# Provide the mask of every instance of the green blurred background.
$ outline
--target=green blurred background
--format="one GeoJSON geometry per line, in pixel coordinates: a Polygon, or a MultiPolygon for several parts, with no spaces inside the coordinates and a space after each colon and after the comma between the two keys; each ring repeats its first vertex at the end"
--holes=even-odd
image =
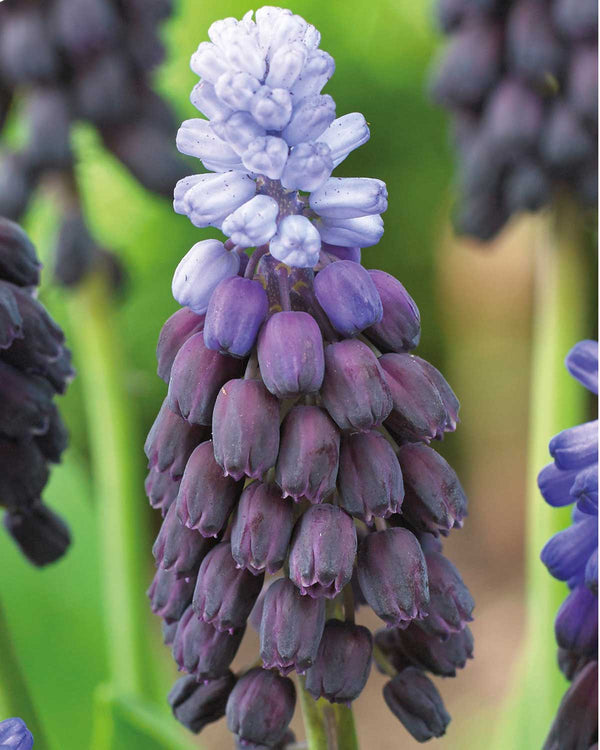
{"type": "MultiPolygon", "coordinates": [[[[541,218],[517,222],[492,246],[484,249],[453,239],[448,228],[454,167],[445,117],[427,101],[426,74],[439,45],[429,1],[347,0],[343,4],[298,0],[292,8],[320,29],[323,48],[335,56],[337,71],[325,90],[336,99],[338,114],[362,111],[371,125],[371,140],[338,167],[337,175],[378,177],[387,183],[390,199],[383,242],[362,254],[366,266],[383,268],[400,278],[418,303],[422,318],[422,344],[417,352],[443,370],[462,402],[461,427],[440,447],[458,470],[470,498],[470,515],[463,530],[455,533],[445,547],[476,596],[476,657],[455,680],[438,681],[453,719],[447,735],[435,745],[446,750],[488,747],[509,687],[523,629],[523,542],[533,261],[541,218]]],[[[70,520],[75,542],[65,560],[47,570],[31,570],[4,535],[0,535],[0,592],[14,645],[53,750],[77,750],[91,746],[94,695],[108,676],[105,642],[120,635],[105,630],[101,596],[103,567],[97,535],[96,506],[81,380],[75,380],[60,405],[73,439],[62,465],[54,470],[45,498],[70,520]]],[[[165,202],[144,191],[114,158],[104,151],[94,130],[82,126],[75,135],[86,216],[97,239],[120,256],[130,276],[125,298],[115,304],[116,326],[113,330],[124,357],[121,374],[134,419],[131,451],[139,490],[128,499],[139,518],[139,540],[148,585],[153,575],[151,548],[158,518],[150,512],[143,492],[143,440],[165,395],[165,384],[155,376],[155,344],[162,322],[177,308],[170,294],[170,279],[177,262],[193,243],[216,232],[196,229],[165,202]]],[[[196,78],[187,62],[212,21],[231,15],[239,18],[248,8],[245,2],[206,2],[179,0],[173,17],[163,28],[169,57],[156,76],[156,86],[183,119],[196,115],[187,98],[196,78]]],[[[380,694],[384,679],[374,669],[369,685],[355,705],[361,747],[385,749],[417,747],[388,710],[380,694]]],[[[156,622],[143,601],[150,631],[147,660],[156,666],[149,688],[160,714],[174,674],[156,622]]],[[[85,367],[84,352],[74,344],[83,337],[68,293],[50,285],[47,271],[41,296],[73,343],[75,367],[85,367]]],[[[57,226],[53,203],[39,194],[25,222],[43,258],[48,261],[57,226]]],[[[120,734],[114,748],[154,748],[144,733],[117,717],[120,734]]],[[[232,746],[222,722],[206,729],[197,742],[209,750],[232,746]]],[[[257,641],[249,636],[235,664],[253,661],[257,641]]],[[[297,715],[293,725],[300,738],[303,733],[297,715]]]]}

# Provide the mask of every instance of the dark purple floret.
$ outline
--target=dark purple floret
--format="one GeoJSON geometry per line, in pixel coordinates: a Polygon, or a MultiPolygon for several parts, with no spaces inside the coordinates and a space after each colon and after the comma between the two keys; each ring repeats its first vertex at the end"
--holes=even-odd
{"type": "Polygon", "coordinates": [[[238,568],[233,559],[229,542],[222,542],[212,549],[204,559],[199,569],[193,600],[193,607],[198,617],[220,631],[233,631],[243,629],[262,587],[264,574],[254,575],[246,570],[238,568]]]}
{"type": "Polygon", "coordinates": [[[379,293],[383,310],[383,315],[380,321],[366,329],[365,334],[383,352],[394,351],[398,352],[411,350],[419,344],[420,338],[420,314],[417,306],[404,287],[397,279],[383,271],[370,269],[369,273],[379,293]]]}
{"type": "Polygon", "coordinates": [[[211,424],[214,405],[220,390],[227,381],[240,375],[243,370],[243,361],[224,355],[206,348],[203,333],[199,332],[187,339],[180,349],[173,363],[167,397],[169,408],[192,424],[208,426],[211,424]]]}
{"type": "Polygon", "coordinates": [[[212,541],[205,538],[197,531],[183,525],[177,515],[176,505],[172,504],[165,517],[152,550],[157,566],[167,570],[173,570],[178,578],[187,578],[195,575],[202,561],[213,545],[212,541]]]}
{"type": "Polygon", "coordinates": [[[294,513],[292,501],[283,497],[279,488],[274,485],[256,481],[247,486],[242,495],[234,516],[231,528],[231,553],[238,567],[246,569],[255,575],[266,572],[272,575],[283,566],[285,560],[294,523],[294,513]]]}
{"type": "Polygon", "coordinates": [[[228,476],[224,476],[222,468],[216,462],[214,456],[213,442],[209,440],[202,443],[196,447],[187,462],[177,498],[177,514],[180,521],[188,528],[195,529],[206,537],[216,537],[223,529],[241,494],[243,485],[228,476]]]}
{"type": "Polygon", "coordinates": [[[177,578],[174,571],[166,571],[159,567],[146,594],[150,599],[152,612],[159,616],[169,623],[179,620],[186,609],[191,603],[195,585],[195,578],[177,578]]]}
{"type": "Polygon", "coordinates": [[[148,497],[151,507],[160,510],[163,517],[170,507],[177,498],[181,480],[173,480],[168,472],[159,472],[155,466],[149,471],[144,484],[145,491],[148,497]]]}
{"type": "Polygon", "coordinates": [[[204,331],[204,340],[207,348],[241,358],[248,356],[255,344],[259,329],[267,315],[269,306],[267,295],[260,282],[235,276],[221,281],[212,294],[207,310],[204,331]]]}
{"type": "Polygon", "coordinates": [[[340,260],[325,267],[315,276],[314,287],[316,298],[328,317],[334,329],[343,336],[350,337],[381,321],[383,314],[382,302],[377,288],[367,270],[358,263],[348,260],[340,260]]]}
{"type": "Polygon", "coordinates": [[[70,533],[67,524],[47,506],[39,501],[28,508],[6,512],[3,519],[5,527],[24,555],[33,565],[41,567],[54,562],[64,555],[70,543],[70,533]]]}
{"type": "Polygon", "coordinates": [[[194,733],[199,733],[205,726],[218,720],[224,716],[227,701],[236,681],[233,672],[229,671],[224,675],[209,681],[198,683],[194,676],[186,676],[179,679],[174,685],[167,698],[175,717],[181,724],[194,733]]]}
{"type": "Polygon", "coordinates": [[[268,669],[276,668],[284,675],[293,670],[303,674],[314,663],[325,624],[325,599],[315,599],[302,595],[294,584],[287,578],[282,578],[275,581],[268,589],[263,604],[260,631],[260,652],[264,667],[268,669]]]}
{"type": "Polygon", "coordinates": [[[33,245],[24,230],[16,223],[0,216],[0,277],[19,286],[37,286],[39,282],[41,264],[38,259],[33,245]]]}
{"type": "Polygon", "coordinates": [[[362,540],[358,552],[358,580],[364,596],[377,615],[390,625],[405,627],[412,620],[426,617],[429,594],[426,562],[420,546],[415,536],[408,529],[392,528],[384,531],[375,532],[368,535],[362,540]]]}
{"type": "Polygon", "coordinates": [[[157,375],[168,384],[173,363],[178,351],[188,338],[203,330],[205,315],[200,316],[185,307],[179,309],[167,319],[160,332],[156,352],[158,362],[157,375]]]}
{"type": "Polygon", "coordinates": [[[506,26],[506,51],[509,70],[517,76],[535,86],[547,85],[550,77],[559,78],[565,61],[565,51],[553,26],[547,7],[536,0],[518,0],[512,6],[508,15],[506,26]]]}
{"type": "Polygon", "coordinates": [[[290,495],[296,502],[305,496],[311,503],[319,503],[334,490],[338,473],[340,442],[340,435],[338,429],[325,410],[315,406],[300,405],[293,408],[286,417],[282,425],[281,442],[276,467],[275,478],[285,497],[290,495]]]}
{"type": "Polygon", "coordinates": [[[379,433],[374,431],[344,435],[341,445],[338,484],[340,499],[340,506],[353,516],[371,524],[373,516],[386,518],[393,513],[398,513],[404,497],[404,489],[401,468],[391,444],[379,433]]]}
{"type": "Polygon", "coordinates": [[[228,673],[228,669],[236,654],[244,634],[244,628],[232,633],[217,630],[211,625],[198,618],[192,607],[189,606],[179,620],[172,647],[173,657],[179,668],[194,676],[199,681],[214,679],[228,673]]]}
{"type": "Polygon", "coordinates": [[[289,560],[289,576],[302,593],[315,597],[334,598],[351,579],[354,560],[357,546],[356,531],[351,517],[339,508],[329,504],[312,505],[299,519],[294,530],[291,544],[289,560]]]}
{"type": "Polygon", "coordinates": [[[325,626],[314,665],[306,672],[305,688],[316,701],[321,696],[334,703],[349,703],[358,697],[366,684],[370,671],[372,658],[373,642],[371,634],[367,628],[348,622],[332,619],[327,622],[325,626]]]}
{"type": "Polygon", "coordinates": [[[48,480],[49,470],[42,451],[34,440],[16,441],[0,436],[0,497],[4,506],[10,509],[18,510],[27,508],[39,498],[48,480]]]}
{"type": "Polygon", "coordinates": [[[474,601],[455,566],[440,552],[425,552],[428,573],[430,600],[427,610],[427,617],[415,623],[429,635],[446,638],[452,633],[457,633],[463,630],[467,622],[471,622],[474,601]]]}
{"type": "Polygon", "coordinates": [[[590,749],[597,747],[598,733],[597,707],[598,703],[598,660],[593,660],[577,674],[572,684],[564,695],[548,737],[542,750],[562,750],[567,748],[590,749]]]}
{"type": "Polygon", "coordinates": [[[268,390],[277,397],[281,399],[318,391],[323,381],[324,369],[323,344],[321,332],[314,318],[306,312],[298,311],[282,311],[271,316],[261,329],[258,340],[258,359],[262,378],[268,390]]]}
{"type": "Polygon", "coordinates": [[[432,681],[418,669],[409,667],[398,674],[384,686],[383,694],[386,704],[407,730],[418,742],[425,742],[433,738],[443,736],[450,721],[450,717],[445,708],[441,697],[432,681]]]}
{"type": "Polygon", "coordinates": [[[591,657],[597,652],[598,638],[598,598],[585,584],[581,584],[572,591],[562,604],[556,617],[555,630],[557,642],[560,647],[591,657]]]}
{"type": "Polygon", "coordinates": [[[392,397],[382,369],[376,357],[367,345],[357,340],[346,340],[329,345],[325,351],[325,375],[320,395],[323,405],[341,430],[362,431],[368,430],[382,423],[388,416],[392,407],[392,397]]]}
{"type": "Polygon", "coordinates": [[[26,375],[20,370],[10,365],[0,361],[0,380],[2,387],[0,394],[0,433],[11,438],[23,438],[28,439],[34,436],[43,434],[48,430],[54,393],[53,389],[46,379],[33,375],[26,375]]]}
{"type": "Polygon", "coordinates": [[[283,738],[293,714],[296,700],[296,693],[294,685],[290,679],[260,668],[254,668],[240,678],[230,694],[226,708],[227,726],[247,748],[273,747],[283,738]]]}
{"type": "Polygon", "coordinates": [[[23,321],[17,303],[16,299],[10,284],[0,284],[0,349],[5,349],[11,346],[15,339],[23,337],[23,321]]]}
{"type": "MultiPolygon", "coordinates": [[[[226,474],[238,480],[245,476],[260,479],[267,470],[274,466],[278,455],[280,435],[279,430],[279,404],[277,400],[258,379],[243,380],[237,379],[226,382],[220,390],[214,407],[213,424],[213,441],[215,458],[226,474]]],[[[238,361],[231,358],[226,358],[233,362],[238,361]]]]}
{"type": "Polygon", "coordinates": [[[57,407],[53,403],[50,415],[48,429],[45,434],[36,436],[35,441],[45,458],[52,463],[60,463],[61,457],[67,447],[69,439],[69,433],[61,417],[57,407]]]}

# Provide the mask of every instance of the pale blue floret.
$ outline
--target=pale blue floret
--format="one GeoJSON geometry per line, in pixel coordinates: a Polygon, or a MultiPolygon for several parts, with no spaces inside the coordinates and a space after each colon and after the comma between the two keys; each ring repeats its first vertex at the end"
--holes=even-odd
{"type": "Polygon", "coordinates": [[[180,262],[173,277],[172,288],[173,297],[181,305],[187,307],[200,316],[206,312],[211,295],[218,284],[224,279],[236,275],[239,269],[240,258],[237,253],[228,252],[219,240],[209,239],[195,244],[180,262]]]}

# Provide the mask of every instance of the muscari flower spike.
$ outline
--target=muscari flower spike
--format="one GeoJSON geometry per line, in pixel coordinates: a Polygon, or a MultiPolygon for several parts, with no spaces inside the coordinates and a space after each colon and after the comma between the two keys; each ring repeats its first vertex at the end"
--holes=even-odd
{"type": "MultiPolygon", "coordinates": [[[[553,507],[573,506],[571,526],[553,536],[542,549],[541,558],[553,577],[566,582],[570,591],[556,616],[555,631],[561,655],[559,660],[563,671],[572,682],[564,697],[543,750],[557,750],[563,747],[589,747],[597,738],[597,695],[592,688],[597,682],[598,608],[598,420],[563,430],[550,441],[549,449],[554,461],[541,471],[537,483],[546,502],[553,507]]],[[[571,375],[592,393],[598,394],[598,342],[587,340],[577,343],[566,357],[566,366],[571,375]]]]}
{"type": "Polygon", "coordinates": [[[370,137],[364,117],[356,112],[336,119],[334,99],[320,92],[334,71],[333,59],[319,48],[319,31],[290,11],[267,6],[238,20],[216,21],[192,58],[192,69],[202,77],[190,99],[205,117],[184,122],[178,137],[179,149],[200,159],[209,172],[188,177],[176,186],[174,207],[198,226],[220,228],[229,240],[208,239],[195,244],[174,272],[173,295],[183,307],[164,324],[157,347],[158,373],[170,389],[146,443],[149,500],[165,517],[154,550],[158,570],[149,590],[153,611],[164,619],[164,635],[184,676],[168,696],[176,718],[194,733],[225,714],[239,748],[284,748],[296,696],[290,673],[303,674],[308,698],[350,703],[361,694],[374,661],[392,680],[383,695],[394,713],[419,742],[443,734],[449,719],[437,691],[425,674],[452,676],[472,656],[473,642],[468,627],[474,603],[458,572],[443,554],[439,538],[462,526],[467,502],[456,474],[428,443],[457,428],[459,402],[440,372],[412,353],[420,338],[419,310],[404,286],[388,274],[361,266],[361,249],[379,241],[387,198],[384,182],[372,179],[331,177],[332,169],[370,137]],[[249,621],[260,634],[260,666],[234,675],[230,668],[249,621]],[[388,627],[385,649],[366,627],[354,623],[355,609],[368,603],[388,627]]]}

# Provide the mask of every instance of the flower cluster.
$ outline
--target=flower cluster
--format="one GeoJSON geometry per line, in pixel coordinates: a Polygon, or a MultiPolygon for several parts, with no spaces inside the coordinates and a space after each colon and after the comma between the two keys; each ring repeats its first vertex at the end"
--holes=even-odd
{"type": "MultiPolygon", "coordinates": [[[[73,182],[74,155],[71,144],[72,126],[78,121],[88,122],[96,127],[105,145],[146,188],[160,195],[170,196],[177,180],[185,174],[185,165],[170,143],[176,126],[170,107],[151,89],[150,70],[163,59],[163,48],[158,35],[160,21],[170,13],[171,0],[49,0],[43,3],[5,0],[0,5],[0,130],[8,114],[22,118],[27,135],[21,147],[0,153],[0,214],[18,221],[26,209],[34,189],[45,175],[61,176],[66,183],[73,182]]],[[[57,250],[57,277],[66,284],[75,283],[100,255],[87,234],[79,211],[75,206],[65,211],[64,224],[57,250]]]]}
{"type": "MultiPolygon", "coordinates": [[[[158,569],[149,591],[153,611],[163,618],[165,638],[179,667],[189,674],[178,681],[169,697],[175,716],[193,732],[224,715],[241,748],[280,747],[295,707],[295,686],[287,675],[296,670],[311,697],[349,704],[361,694],[373,661],[391,678],[383,693],[388,706],[419,742],[444,733],[449,720],[440,696],[427,674],[451,676],[472,656],[472,638],[468,627],[474,603],[456,568],[442,553],[439,537],[463,525],[467,501],[455,472],[429,444],[457,426],[458,401],[438,369],[411,352],[420,341],[419,309],[400,282],[383,271],[365,269],[360,262],[359,234],[350,234],[348,227],[366,225],[356,217],[356,193],[330,191],[329,164],[348,152],[334,139],[322,150],[320,136],[333,117],[332,105],[317,93],[334,67],[330,57],[317,51],[318,33],[300,18],[280,9],[264,8],[238,22],[230,19],[211,26],[213,44],[201,45],[191,64],[213,77],[193,93],[222,106],[224,99],[241,102],[253,85],[251,102],[215,121],[230,141],[259,117],[271,124],[231,157],[228,172],[193,178],[203,197],[197,208],[217,206],[224,230],[240,220],[230,249],[215,239],[199,243],[202,253],[175,274],[176,297],[186,303],[164,324],[157,347],[158,371],[169,391],[145,444],[149,465],[146,487],[151,504],[165,516],[153,550],[158,569]],[[286,145],[282,176],[300,143],[329,158],[321,173],[325,182],[305,200],[294,187],[281,191],[276,178],[258,173],[271,168],[269,140],[286,145]],[[303,238],[333,225],[304,213],[285,214],[288,199],[318,208],[340,206],[336,245],[318,240],[313,253],[303,238]],[[261,665],[235,675],[230,669],[249,620],[259,633],[261,665]],[[249,203],[267,198],[278,206],[271,231],[243,241],[260,222],[245,223],[249,203]],[[375,635],[355,621],[355,609],[368,604],[388,627],[375,635]],[[280,253],[286,216],[299,219],[294,258],[280,253]],[[238,178],[250,188],[240,211],[231,207],[232,186],[238,178]],[[259,153],[262,141],[265,149],[251,172],[236,171],[237,159],[259,153]],[[288,113],[273,121],[283,103],[291,102],[288,113]],[[248,259],[241,247],[261,242],[248,259]],[[235,117],[236,127],[223,131],[220,126],[235,117]]],[[[184,199],[178,186],[175,206],[196,204],[190,185],[184,199]]],[[[233,148],[211,135],[218,147],[210,165],[233,148]]],[[[293,179],[316,172],[316,156],[293,179]]]]}
{"type": "Polygon", "coordinates": [[[434,74],[432,89],[435,100],[449,110],[452,116],[460,166],[459,182],[462,196],[455,224],[460,232],[487,240],[496,235],[514,213],[537,210],[548,203],[556,189],[568,188],[585,207],[597,203],[597,162],[598,62],[597,41],[598,5],[596,0],[516,0],[477,2],[466,0],[436,0],[441,27],[452,37],[434,74]]]}
{"type": "MultiPolygon", "coordinates": [[[[568,585],[570,592],[559,611],[555,623],[556,636],[559,648],[559,664],[565,675],[572,683],[564,697],[543,750],[555,750],[570,747],[589,747],[596,741],[598,730],[597,713],[598,589],[598,420],[563,430],[553,438],[549,446],[553,462],[539,473],[538,483],[544,499],[553,507],[573,506],[571,526],[553,536],[542,550],[541,558],[551,574],[568,585]]],[[[582,341],[571,350],[566,359],[567,370],[592,393],[598,394],[598,342],[582,341]]]]}
{"type": "Polygon", "coordinates": [[[62,556],[69,544],[69,532],[63,521],[41,502],[41,494],[49,476],[48,464],[59,462],[68,440],[67,432],[53,399],[56,394],[64,393],[72,374],[69,350],[64,347],[64,334],[35,296],[40,266],[33,245],[20,227],[9,220],[0,218],[0,505],[7,509],[3,524],[27,558],[35,565],[45,565],[62,556]]]}
{"type": "Polygon", "coordinates": [[[33,746],[33,736],[21,718],[10,718],[0,721],[0,748],[5,748],[8,750],[31,750],[33,746]]]}

